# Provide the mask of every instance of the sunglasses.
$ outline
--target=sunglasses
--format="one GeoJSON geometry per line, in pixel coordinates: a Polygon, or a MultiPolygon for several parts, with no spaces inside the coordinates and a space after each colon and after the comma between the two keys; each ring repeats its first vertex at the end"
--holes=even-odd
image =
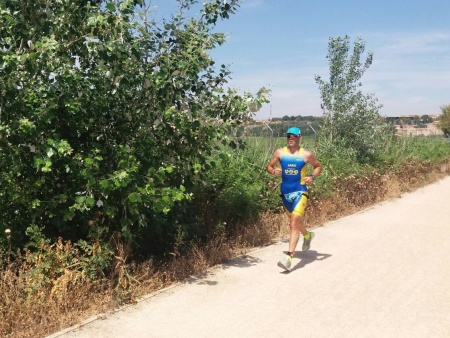
{"type": "Polygon", "coordinates": [[[299,136],[292,134],[288,134],[286,135],[289,140],[291,137],[294,138],[298,138],[299,136]]]}

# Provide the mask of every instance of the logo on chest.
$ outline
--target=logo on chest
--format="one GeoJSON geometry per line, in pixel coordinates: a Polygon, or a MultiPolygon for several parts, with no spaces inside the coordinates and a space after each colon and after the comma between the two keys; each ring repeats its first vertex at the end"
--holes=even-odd
{"type": "Polygon", "coordinates": [[[284,172],[286,175],[298,175],[299,172],[300,171],[294,168],[292,169],[285,169],[284,172]]]}

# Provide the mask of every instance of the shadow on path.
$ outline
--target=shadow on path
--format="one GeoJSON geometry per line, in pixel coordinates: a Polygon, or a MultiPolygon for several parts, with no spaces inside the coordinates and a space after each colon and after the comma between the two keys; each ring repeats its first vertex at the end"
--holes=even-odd
{"type": "MultiPolygon", "coordinates": [[[[296,258],[300,259],[300,263],[299,261],[290,271],[281,271],[281,273],[285,273],[286,274],[294,271],[301,268],[305,267],[306,265],[311,263],[315,261],[319,261],[324,260],[332,256],[331,254],[319,253],[318,252],[313,250],[310,250],[305,252],[301,251],[296,251],[294,254],[294,258],[296,258]]],[[[286,250],[284,254],[287,254],[286,250]]]]}
{"type": "Polygon", "coordinates": [[[208,280],[207,278],[211,275],[212,275],[210,272],[206,271],[204,272],[198,273],[194,276],[189,277],[184,280],[184,283],[190,284],[194,284],[210,286],[214,286],[218,284],[218,282],[213,280],[208,280]]]}
{"type": "MultiPolygon", "coordinates": [[[[226,260],[221,264],[222,269],[227,269],[233,267],[237,267],[244,268],[256,265],[262,261],[261,259],[247,255],[243,255],[238,257],[226,260]]],[[[184,282],[188,284],[193,284],[213,286],[219,284],[215,281],[209,280],[207,278],[214,275],[214,273],[210,271],[206,271],[195,274],[195,275],[185,279],[184,282]]]]}
{"type": "Polygon", "coordinates": [[[229,260],[224,260],[224,262],[222,265],[223,268],[236,267],[241,267],[241,268],[253,266],[261,262],[262,262],[262,260],[258,258],[247,255],[243,255],[229,260]]]}

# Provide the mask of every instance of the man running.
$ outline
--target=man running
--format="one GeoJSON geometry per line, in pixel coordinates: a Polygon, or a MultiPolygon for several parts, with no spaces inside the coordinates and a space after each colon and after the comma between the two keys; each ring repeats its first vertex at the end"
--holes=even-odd
{"type": "Polygon", "coordinates": [[[300,142],[302,137],[300,129],[296,127],[292,127],[287,130],[287,147],[277,149],[267,167],[268,173],[277,176],[281,175],[282,179],[281,188],[281,196],[285,210],[290,220],[290,230],[289,249],[288,253],[278,264],[278,266],[290,272],[292,262],[292,258],[300,236],[300,231],[304,239],[302,250],[307,251],[310,247],[311,241],[314,237],[314,233],[306,230],[303,219],[308,197],[308,186],[312,184],[316,178],[322,171],[322,166],[315,156],[313,152],[300,147],[300,142]],[[313,171],[310,176],[306,176],[307,163],[313,166],[313,171]],[[279,162],[282,168],[274,168],[279,162]]]}

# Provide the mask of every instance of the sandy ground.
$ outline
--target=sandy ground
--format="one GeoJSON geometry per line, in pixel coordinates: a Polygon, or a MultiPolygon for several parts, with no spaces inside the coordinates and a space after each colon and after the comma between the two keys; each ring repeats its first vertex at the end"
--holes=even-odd
{"type": "Polygon", "coordinates": [[[81,325],[53,334],[51,338],[177,337],[375,337],[421,337],[450,338],[450,176],[440,181],[411,193],[315,229],[316,236],[309,252],[296,252],[293,270],[288,274],[276,266],[287,247],[287,240],[261,249],[210,270],[203,276],[191,278],[182,283],[146,297],[136,304],[106,316],[100,316],[81,325]]]}

